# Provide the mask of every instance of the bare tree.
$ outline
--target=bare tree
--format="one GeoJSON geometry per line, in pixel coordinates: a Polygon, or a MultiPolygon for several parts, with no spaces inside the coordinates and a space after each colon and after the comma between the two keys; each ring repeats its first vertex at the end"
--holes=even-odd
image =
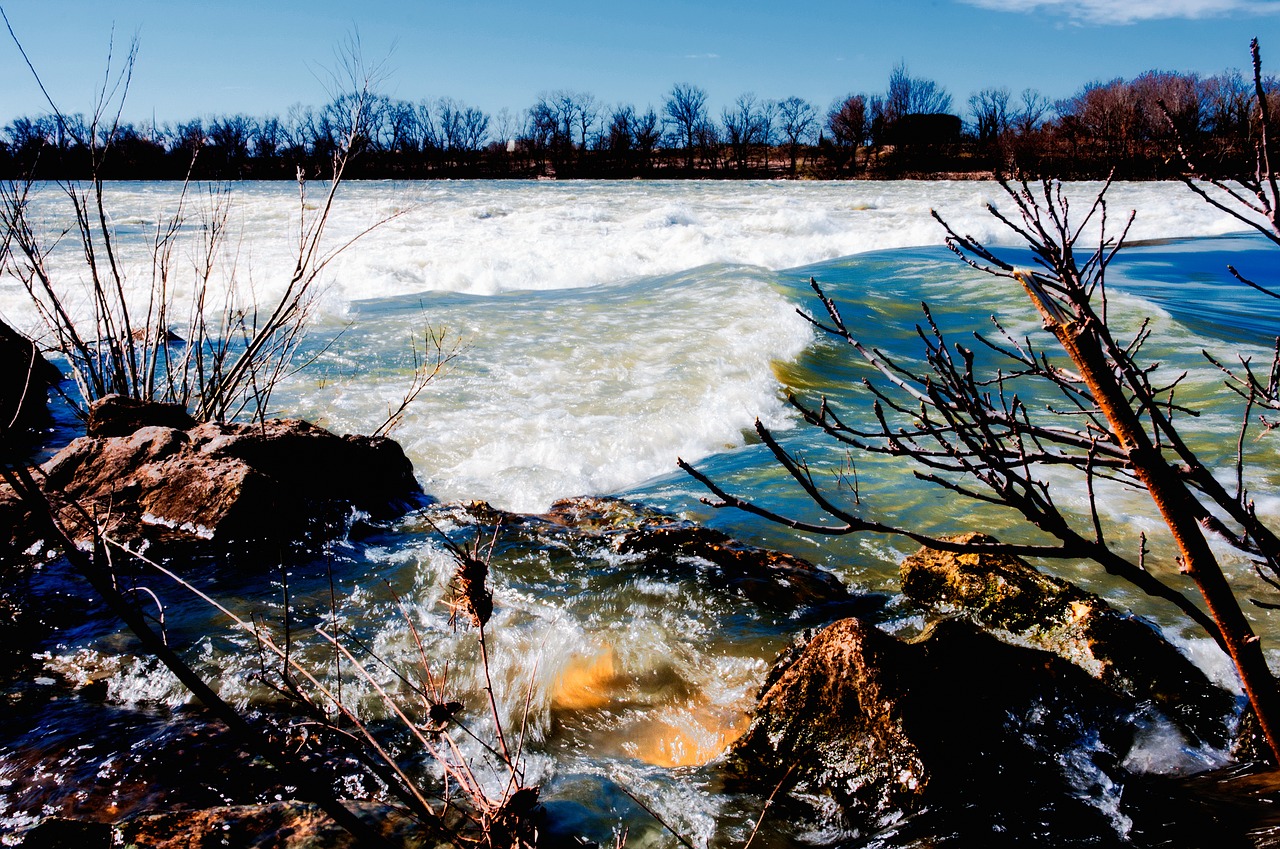
{"type": "Polygon", "coordinates": [[[634,107],[627,104],[619,104],[611,113],[607,129],[603,137],[603,147],[616,154],[624,156],[630,152],[635,146],[635,134],[636,116],[634,107]]]}
{"type": "Polygon", "coordinates": [[[775,135],[777,127],[778,111],[778,105],[776,100],[769,99],[761,103],[759,113],[760,118],[761,140],[764,156],[764,168],[767,173],[770,169],[770,153],[775,140],[775,135]]]}
{"type": "Polygon", "coordinates": [[[415,153],[421,150],[421,139],[418,121],[418,112],[414,104],[408,101],[386,99],[383,107],[380,111],[382,118],[378,140],[380,149],[394,153],[415,153]]]}
{"type": "Polygon", "coordinates": [[[494,116],[492,132],[495,140],[505,148],[514,140],[517,132],[517,121],[508,107],[502,107],[494,116]]]}
{"type": "MultiPolygon", "coordinates": [[[[647,150],[642,149],[645,143],[641,137],[643,133],[643,116],[637,115],[635,108],[629,104],[619,104],[612,110],[607,126],[601,135],[599,148],[607,153],[615,168],[629,171],[644,163],[652,149],[651,141],[647,150]]],[[[649,114],[656,126],[656,117],[650,109],[649,114]]]]}
{"type": "Polygon", "coordinates": [[[1012,122],[1012,116],[1009,108],[1011,93],[1006,87],[984,89],[972,95],[969,99],[970,112],[973,118],[974,134],[980,144],[990,145],[996,142],[1010,130],[1012,122]]]}
{"type": "Polygon", "coordinates": [[[1237,70],[1209,78],[1204,84],[1205,117],[1207,128],[1220,138],[1234,136],[1245,137],[1250,123],[1250,116],[1254,93],[1252,87],[1237,70]]]}
{"type": "MultiPolygon", "coordinates": [[[[1280,536],[1257,514],[1247,483],[1244,452],[1256,407],[1279,401],[1280,353],[1269,375],[1257,375],[1243,358],[1238,368],[1220,366],[1244,402],[1233,474],[1221,476],[1184,438],[1182,425],[1195,413],[1176,398],[1182,379],[1143,359],[1146,323],[1128,341],[1115,337],[1106,286],[1107,270],[1124,243],[1133,215],[1116,232],[1107,216],[1106,185],[1079,218],[1059,183],[1002,183],[1014,212],[989,211],[1030,249],[1038,269],[1018,268],[972,237],[960,235],[943,221],[949,248],[977,270],[1015,283],[1024,290],[1055,344],[1056,354],[995,324],[994,338],[975,333],[978,350],[948,341],[925,306],[925,326],[917,329],[924,347],[923,368],[910,368],[859,342],[833,301],[814,283],[824,313],[812,323],[845,343],[881,375],[881,383],[865,383],[874,399],[871,418],[864,423],[823,403],[816,406],[791,399],[805,420],[848,448],[911,460],[916,476],[956,495],[1013,510],[1053,542],[961,544],[865,517],[859,507],[822,489],[807,464],[787,451],[767,428],[757,422],[760,438],[815,505],[835,522],[803,522],[733,495],[681,460],[680,466],[713,491],[716,507],[733,506],[813,534],[889,533],[945,550],[990,550],[1025,556],[1087,558],[1151,595],[1173,605],[1205,630],[1232,658],[1273,756],[1280,760],[1280,692],[1236,593],[1210,545],[1211,536],[1248,556],[1262,585],[1280,590],[1280,536]],[[1152,568],[1144,535],[1135,552],[1103,519],[1097,490],[1107,484],[1147,491],[1168,530],[1174,568],[1152,568]],[[1053,495],[1069,472],[1088,501],[1084,515],[1063,507],[1053,495]],[[1097,245],[1087,250],[1080,238],[1090,222],[1099,230],[1097,245]],[[1204,610],[1179,587],[1178,574],[1194,583],[1204,610]],[[979,352],[1002,363],[985,373],[977,364],[979,352]],[[1051,405],[1027,401],[1048,394],[1059,399],[1051,405]]],[[[1271,121],[1255,42],[1255,108],[1259,128],[1255,169],[1235,182],[1186,180],[1205,200],[1246,221],[1280,245],[1280,188],[1271,165],[1271,121]]]]}
{"type": "Polygon", "coordinates": [[[649,106],[644,113],[637,115],[634,127],[634,132],[636,147],[640,154],[640,164],[642,168],[647,168],[654,153],[661,141],[662,133],[659,117],[653,108],[649,106]]]}
{"type": "Polygon", "coordinates": [[[917,476],[960,496],[1013,509],[1056,543],[963,545],[864,517],[854,507],[820,489],[806,464],[790,454],[763,425],[756,424],[762,440],[813,501],[835,524],[798,521],[730,494],[687,464],[681,465],[719,497],[714,506],[733,506],[816,534],[891,533],[944,550],[992,550],[1023,556],[1088,558],[1150,594],[1171,603],[1206,630],[1233,658],[1274,750],[1280,699],[1258,644],[1205,538],[1210,528],[1251,555],[1261,557],[1280,578],[1280,541],[1257,517],[1242,486],[1231,493],[1185,444],[1174,417],[1189,412],[1173,399],[1178,380],[1160,384],[1156,370],[1139,359],[1146,329],[1131,341],[1114,339],[1106,321],[1105,271],[1125,238],[1105,233],[1098,246],[1077,264],[1075,241],[1084,222],[1105,216],[1104,194],[1076,221],[1059,184],[1047,183],[1041,188],[1003,183],[1016,210],[1012,217],[993,209],[993,214],[1027,241],[1042,270],[1033,272],[1014,267],[977,242],[947,229],[949,246],[976,267],[1022,285],[1072,365],[1066,369],[1028,338],[1015,338],[997,323],[995,339],[977,335],[980,347],[1008,361],[990,374],[978,373],[975,352],[947,340],[925,309],[926,326],[920,329],[928,371],[911,370],[857,340],[833,301],[815,284],[826,317],[811,321],[845,343],[883,375],[884,385],[867,383],[874,398],[873,423],[864,425],[824,403],[814,407],[792,398],[804,419],[847,447],[914,461],[917,476]],[[1208,614],[1144,562],[1145,544],[1133,558],[1107,531],[1096,501],[1097,488],[1107,481],[1146,488],[1166,521],[1179,553],[1179,569],[1194,580],[1210,610],[1208,614]],[[1046,474],[1077,473],[1079,489],[1089,495],[1088,515],[1080,516],[1058,504],[1046,474]],[[1046,408],[1022,400],[1054,391],[1063,406],[1046,408]],[[1236,525],[1230,529],[1195,497],[1211,500],[1236,525]]]}
{"type": "Polygon", "coordinates": [[[712,170],[719,168],[721,155],[721,139],[718,129],[711,119],[707,118],[698,125],[695,131],[695,139],[700,162],[703,166],[712,170]]]}
{"type": "Polygon", "coordinates": [[[1039,129],[1043,124],[1045,118],[1051,108],[1050,102],[1037,89],[1027,88],[1020,93],[1020,105],[1012,118],[1012,125],[1017,133],[1021,136],[1026,136],[1039,129]]]}
{"type": "Polygon", "coordinates": [[[1140,75],[1131,82],[1139,114],[1139,133],[1146,139],[1166,139],[1172,134],[1189,139],[1198,139],[1205,125],[1203,104],[1204,86],[1200,78],[1195,74],[1160,71],[1149,71],[1140,75]]]}
{"type": "Polygon", "coordinates": [[[857,152],[866,142],[869,128],[868,123],[867,98],[861,94],[852,94],[834,103],[827,114],[826,125],[834,146],[847,155],[851,173],[857,171],[857,152]]]}
{"type": "Polygon", "coordinates": [[[1131,156],[1142,119],[1135,92],[1125,80],[1118,78],[1110,81],[1088,83],[1076,94],[1055,104],[1055,110],[1062,119],[1079,127],[1087,140],[1097,146],[1102,157],[1111,161],[1131,156]]]}
{"type": "Polygon", "coordinates": [[[451,156],[455,164],[461,164],[468,155],[483,148],[487,135],[489,119],[482,111],[447,97],[439,99],[436,109],[436,117],[440,139],[440,147],[451,156]]]}
{"type": "Polygon", "coordinates": [[[414,117],[415,137],[419,150],[425,153],[441,151],[445,148],[438,120],[438,114],[434,103],[426,98],[414,105],[414,117]]]}
{"type": "Polygon", "coordinates": [[[211,156],[221,165],[223,173],[239,177],[243,176],[243,170],[247,163],[255,131],[253,119],[243,114],[236,114],[215,119],[210,122],[207,135],[209,145],[205,156],[211,156]]]}
{"type": "Polygon", "coordinates": [[[201,119],[195,119],[187,122],[165,127],[165,134],[170,152],[180,154],[184,159],[191,160],[205,147],[208,137],[204,123],[201,119]]]}
{"type": "Polygon", "coordinates": [[[725,132],[725,141],[729,146],[738,169],[744,172],[748,167],[752,148],[762,143],[763,130],[759,104],[754,94],[749,92],[739,96],[732,107],[725,107],[722,113],[721,122],[725,132]]]}
{"type": "Polygon", "coordinates": [[[938,83],[930,79],[910,76],[906,64],[901,62],[892,69],[884,99],[884,119],[890,125],[906,115],[919,114],[949,113],[952,104],[951,97],[938,83]]]}
{"type": "MultiPolygon", "coordinates": [[[[149,281],[131,280],[118,246],[107,199],[102,165],[112,153],[137,48],[130,51],[120,72],[107,75],[83,143],[91,153],[91,180],[60,185],[76,219],[74,231],[87,262],[86,293],[93,307],[85,316],[72,309],[81,281],[58,277],[48,260],[51,249],[66,233],[49,231],[33,218],[30,201],[36,184],[28,179],[0,184],[0,222],[6,233],[3,269],[22,284],[43,324],[49,344],[68,359],[84,405],[111,393],[142,399],[175,401],[190,406],[196,419],[224,421],[246,414],[255,419],[265,418],[273,389],[291,369],[291,361],[301,343],[328,264],[353,241],[329,248],[323,236],[354,147],[369,142],[368,102],[377,71],[365,68],[357,42],[351,41],[334,83],[345,88],[334,96],[321,119],[326,132],[345,125],[347,135],[328,138],[333,145],[330,178],[325,195],[316,202],[307,197],[305,177],[299,168],[299,209],[296,260],[275,303],[239,303],[234,246],[227,244],[227,194],[213,191],[202,227],[189,303],[176,303],[174,250],[188,217],[189,184],[184,183],[172,216],[156,225],[149,281]],[[231,265],[226,297],[219,313],[210,308],[211,280],[224,259],[231,265]],[[186,309],[183,352],[175,353],[169,345],[170,325],[186,309]]],[[[190,132],[196,154],[207,142],[202,130],[190,132]]]]}
{"type": "Polygon", "coordinates": [[[817,113],[813,106],[803,99],[793,95],[778,102],[779,127],[787,140],[791,175],[796,176],[798,157],[801,146],[809,142],[817,125],[817,113]]]}
{"type": "Polygon", "coordinates": [[[707,94],[702,88],[689,84],[675,84],[664,101],[663,110],[677,144],[682,144],[686,154],[686,168],[692,172],[699,133],[708,122],[706,108],[707,94]]]}
{"type": "Polygon", "coordinates": [[[550,152],[554,167],[563,167],[571,164],[575,158],[575,150],[585,150],[585,136],[595,121],[599,108],[593,95],[563,89],[541,94],[530,109],[528,135],[534,146],[550,152]]]}
{"type": "Polygon", "coordinates": [[[592,132],[600,118],[602,107],[595,95],[587,92],[579,92],[577,96],[578,101],[577,116],[580,149],[584,154],[592,145],[591,140],[592,132]]]}
{"type": "Polygon", "coordinates": [[[254,137],[253,152],[254,158],[263,161],[268,161],[277,157],[284,144],[285,135],[283,125],[278,117],[271,116],[259,121],[258,130],[254,137]]]}
{"type": "MultiPolygon", "coordinates": [[[[1182,175],[1183,183],[1208,203],[1280,245],[1280,180],[1271,161],[1280,155],[1276,148],[1274,117],[1274,86],[1263,77],[1259,45],[1256,37],[1251,43],[1254,85],[1250,111],[1257,128],[1253,138],[1254,169],[1226,180],[1204,175],[1183,145],[1178,148],[1188,171],[1182,175]]],[[[1278,298],[1280,294],[1260,286],[1244,277],[1232,267],[1227,267],[1234,277],[1250,286],[1278,298]]],[[[1267,400],[1269,406],[1280,407],[1270,401],[1267,393],[1258,394],[1262,386],[1253,379],[1255,390],[1251,398],[1267,400]]],[[[1275,395],[1276,389],[1270,389],[1270,395],[1275,395]]]]}

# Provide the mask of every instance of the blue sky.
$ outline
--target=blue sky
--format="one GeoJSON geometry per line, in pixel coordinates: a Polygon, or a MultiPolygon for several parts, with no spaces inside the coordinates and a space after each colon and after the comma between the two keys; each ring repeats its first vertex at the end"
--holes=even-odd
{"type": "MultiPolygon", "coordinates": [[[[694,4],[663,0],[638,3],[574,0],[532,2],[269,0],[0,0],[11,24],[62,110],[89,111],[104,68],[113,27],[120,54],[136,33],[141,46],[125,116],[135,121],[174,120],[228,113],[283,114],[293,103],[318,104],[325,100],[324,70],[333,65],[334,47],[357,30],[367,58],[386,60],[385,93],[412,100],[448,95],[492,113],[504,107],[518,114],[541,92],[564,88],[590,92],[605,104],[661,105],[663,95],[678,81],[706,88],[713,113],[747,90],[762,98],[803,97],[823,109],[844,93],[882,91],[891,67],[903,60],[913,75],[934,78],[950,92],[958,108],[983,86],[1034,87],[1052,99],[1067,96],[1089,80],[1129,77],[1153,68],[1210,73],[1248,66],[1248,40],[1258,35],[1268,68],[1280,73],[1280,2],[1249,0],[809,0],[790,6],[773,0],[715,0],[694,4]]],[[[40,93],[6,33],[0,49],[0,122],[46,110],[40,93]]]]}

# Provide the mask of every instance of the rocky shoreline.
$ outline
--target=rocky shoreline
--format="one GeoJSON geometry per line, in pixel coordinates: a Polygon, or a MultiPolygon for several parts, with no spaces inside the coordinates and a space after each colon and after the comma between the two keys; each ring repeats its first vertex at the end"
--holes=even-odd
{"type": "Polygon", "coordinates": [[[947,811],[991,824],[1000,821],[1013,799],[1018,810],[1053,811],[1051,828],[1066,846],[1108,832],[1107,813],[1132,821],[1128,845],[1146,845],[1160,833],[1214,834],[1214,845],[1267,845],[1249,838],[1243,825],[1257,820],[1270,806],[1258,800],[1238,833],[1226,831],[1182,783],[1132,772],[1126,763],[1140,735],[1159,725],[1177,729],[1184,746],[1222,749],[1232,743],[1241,700],[1215,685],[1154,628],[1065,581],[1045,575],[1018,558],[984,553],[957,554],[924,548],[902,562],[903,593],[924,615],[926,624],[917,635],[900,638],[858,619],[843,619],[797,642],[775,665],[764,685],[752,724],[726,755],[728,773],[764,792],[777,781],[803,795],[830,798],[853,827],[873,831],[898,818],[947,811]]]}
{"type": "MultiPolygon", "coordinates": [[[[1016,558],[922,550],[902,563],[902,594],[924,623],[916,634],[888,634],[874,620],[886,599],[859,594],[802,558],[745,545],[715,530],[619,498],[565,499],[543,515],[510,514],[482,503],[434,505],[432,511],[456,524],[572,549],[608,547],[641,572],[692,577],[775,611],[806,614],[831,624],[804,636],[779,658],[763,683],[750,726],[709,769],[728,787],[760,794],[783,791],[783,806],[834,812],[844,828],[862,833],[929,831],[941,816],[1017,843],[1017,836],[1049,828],[1067,845],[1084,845],[1110,834],[1117,845],[1158,845],[1176,835],[1213,834],[1216,846],[1270,846],[1274,774],[1256,769],[1192,781],[1143,775],[1125,765],[1138,737],[1157,724],[1171,727],[1187,747],[1227,748],[1236,732],[1240,699],[1213,684],[1153,627],[1016,558]],[[1039,812],[1044,821],[1010,825],[1011,810],[1039,812]],[[1214,823],[1226,807],[1237,817],[1230,829],[1214,823]],[[1130,823],[1127,833],[1116,832],[1117,816],[1130,823]]],[[[400,446],[388,439],[338,435],[298,420],[219,425],[191,421],[181,409],[111,398],[94,405],[87,432],[42,465],[42,488],[78,544],[90,545],[96,531],[159,558],[309,545],[429,505],[400,446]]],[[[313,806],[282,801],[173,811],[92,812],[84,822],[49,817],[26,833],[22,846],[101,845],[178,846],[192,834],[235,835],[235,846],[352,846],[313,806]]],[[[7,558],[38,562],[52,555],[15,493],[0,487],[0,514],[13,535],[0,540],[7,558]]],[[[23,631],[20,592],[11,583],[5,615],[11,635],[23,631]]],[[[404,826],[362,802],[360,810],[401,840],[404,826]]]]}

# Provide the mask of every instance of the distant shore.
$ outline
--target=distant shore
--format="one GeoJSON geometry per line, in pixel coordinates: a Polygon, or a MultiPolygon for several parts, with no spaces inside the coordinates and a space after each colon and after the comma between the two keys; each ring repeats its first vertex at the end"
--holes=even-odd
{"type": "MultiPolygon", "coordinates": [[[[809,145],[797,153],[794,165],[780,150],[756,151],[747,160],[733,161],[726,150],[705,151],[690,167],[686,151],[668,147],[621,157],[599,150],[556,152],[521,146],[494,146],[465,155],[445,156],[437,151],[366,150],[349,158],[343,178],[349,180],[844,180],[867,181],[900,180],[990,181],[1000,174],[1053,177],[1077,180],[1116,179],[1132,181],[1175,179],[1184,174],[1183,164],[1154,146],[1124,158],[1070,154],[1053,146],[1010,149],[984,147],[975,142],[871,147],[839,151],[829,144],[809,145]]],[[[0,148],[0,180],[61,180],[226,181],[252,180],[297,182],[299,176],[324,181],[332,175],[332,161],[321,152],[304,148],[267,156],[245,155],[231,158],[210,145],[193,157],[190,151],[117,144],[95,164],[90,152],[74,147],[23,158],[0,148]]]]}

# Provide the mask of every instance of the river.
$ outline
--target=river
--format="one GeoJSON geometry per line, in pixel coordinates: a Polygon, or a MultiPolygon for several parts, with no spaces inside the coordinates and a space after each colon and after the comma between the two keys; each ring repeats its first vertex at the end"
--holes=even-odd
{"type": "MultiPolygon", "coordinates": [[[[803,556],[879,600],[874,615],[887,631],[918,628],[919,616],[897,594],[897,564],[915,545],[876,536],[829,538],[793,532],[742,513],[706,507],[701,487],[674,466],[680,456],[736,492],[790,514],[813,518],[813,508],[751,431],[757,418],[810,461],[824,483],[853,475],[844,452],[802,423],[784,397],[827,398],[855,419],[869,416],[870,401],[859,383],[872,372],[796,312],[821,310],[808,285],[817,277],[861,339],[908,363],[920,353],[915,329],[926,301],[942,329],[958,338],[990,330],[993,313],[1016,334],[1041,332],[1023,293],[965,266],[944,248],[933,208],[956,227],[1029,262],[984,204],[1008,205],[995,183],[586,182],[377,183],[343,185],[326,240],[334,247],[377,225],[332,261],[300,360],[310,363],[277,388],[272,408],[344,432],[369,432],[405,392],[427,326],[459,355],[419,396],[395,431],[427,492],[440,502],[483,500],[502,510],[539,513],[566,496],[616,494],[712,525],[740,539],[803,556]]],[[[739,846],[746,840],[763,799],[719,791],[713,761],[742,726],[770,663],[797,631],[822,624],[829,611],[779,612],[698,580],[698,572],[648,575],[608,548],[566,551],[514,536],[499,545],[491,567],[496,612],[488,631],[492,675],[506,726],[527,729],[526,768],[561,830],[606,843],[623,826],[632,846],[676,845],[633,795],[696,845],[739,846]]],[[[1230,472],[1240,405],[1200,351],[1267,362],[1280,319],[1280,302],[1241,287],[1224,270],[1231,263],[1262,282],[1280,283],[1268,245],[1176,184],[1121,184],[1109,190],[1111,219],[1138,211],[1129,241],[1108,279],[1113,323],[1131,331],[1150,318],[1148,356],[1170,374],[1188,373],[1178,398],[1205,411],[1189,430],[1195,444],[1230,472]]],[[[140,657],[75,582],[51,568],[37,580],[38,590],[83,612],[44,649],[55,667],[108,667],[105,692],[93,699],[65,695],[0,724],[0,832],[7,842],[46,814],[106,806],[111,776],[173,744],[186,694],[169,675],[140,657]]],[[[409,663],[415,653],[406,617],[460,693],[479,689],[474,636],[451,628],[445,603],[453,564],[424,519],[413,516],[369,536],[344,541],[288,577],[299,615],[331,616],[382,656],[409,663]],[[329,611],[329,570],[334,575],[336,610],[329,611]]],[[[235,250],[218,268],[266,304],[289,277],[300,205],[295,186],[234,183],[213,196],[228,203],[235,250]]],[[[931,534],[980,529],[1008,538],[1034,538],[1015,520],[913,479],[910,466],[882,458],[855,457],[859,510],[931,534]]],[[[254,678],[257,654],[214,613],[172,587],[156,587],[166,605],[167,626],[189,643],[188,656],[234,701],[251,707],[269,699],[254,678]]],[[[1188,621],[1085,562],[1047,567],[1150,619],[1220,682],[1236,687],[1228,662],[1188,621]]],[[[149,240],[177,197],[172,184],[109,184],[108,203],[132,281],[147,281],[149,240]]],[[[268,564],[254,573],[209,565],[200,586],[243,615],[280,616],[281,576],[268,564]]],[[[1125,547],[1160,527],[1140,493],[1104,491],[1102,518],[1125,547]]],[[[762,824],[759,844],[874,842],[820,818],[762,824]]],[[[1160,772],[1220,765],[1224,753],[1186,749],[1160,736],[1130,756],[1136,769],[1160,772]]],[[[1280,517],[1274,435],[1250,442],[1251,488],[1263,515],[1280,517]]],[[[16,280],[0,278],[0,313],[18,328],[37,322],[16,280]]],[[[1278,614],[1253,607],[1249,611],[1277,668],[1278,614]]],[[[44,186],[34,208],[50,228],[67,220],[55,186],[44,186]]],[[[194,262],[205,194],[193,203],[180,261],[194,262]]],[[[1235,557],[1228,567],[1256,598],[1280,601],[1235,557]]],[[[1060,502],[1084,511],[1084,494],[1065,479],[1053,481],[1060,502]]],[[[1149,567],[1177,582],[1168,549],[1156,541],[1149,567]]],[[[65,280],[78,274],[75,250],[63,248],[50,261],[65,280]]],[[[1071,186],[1081,208],[1098,186],[1071,186]]],[[[216,791],[238,801],[251,790],[216,791]]]]}

